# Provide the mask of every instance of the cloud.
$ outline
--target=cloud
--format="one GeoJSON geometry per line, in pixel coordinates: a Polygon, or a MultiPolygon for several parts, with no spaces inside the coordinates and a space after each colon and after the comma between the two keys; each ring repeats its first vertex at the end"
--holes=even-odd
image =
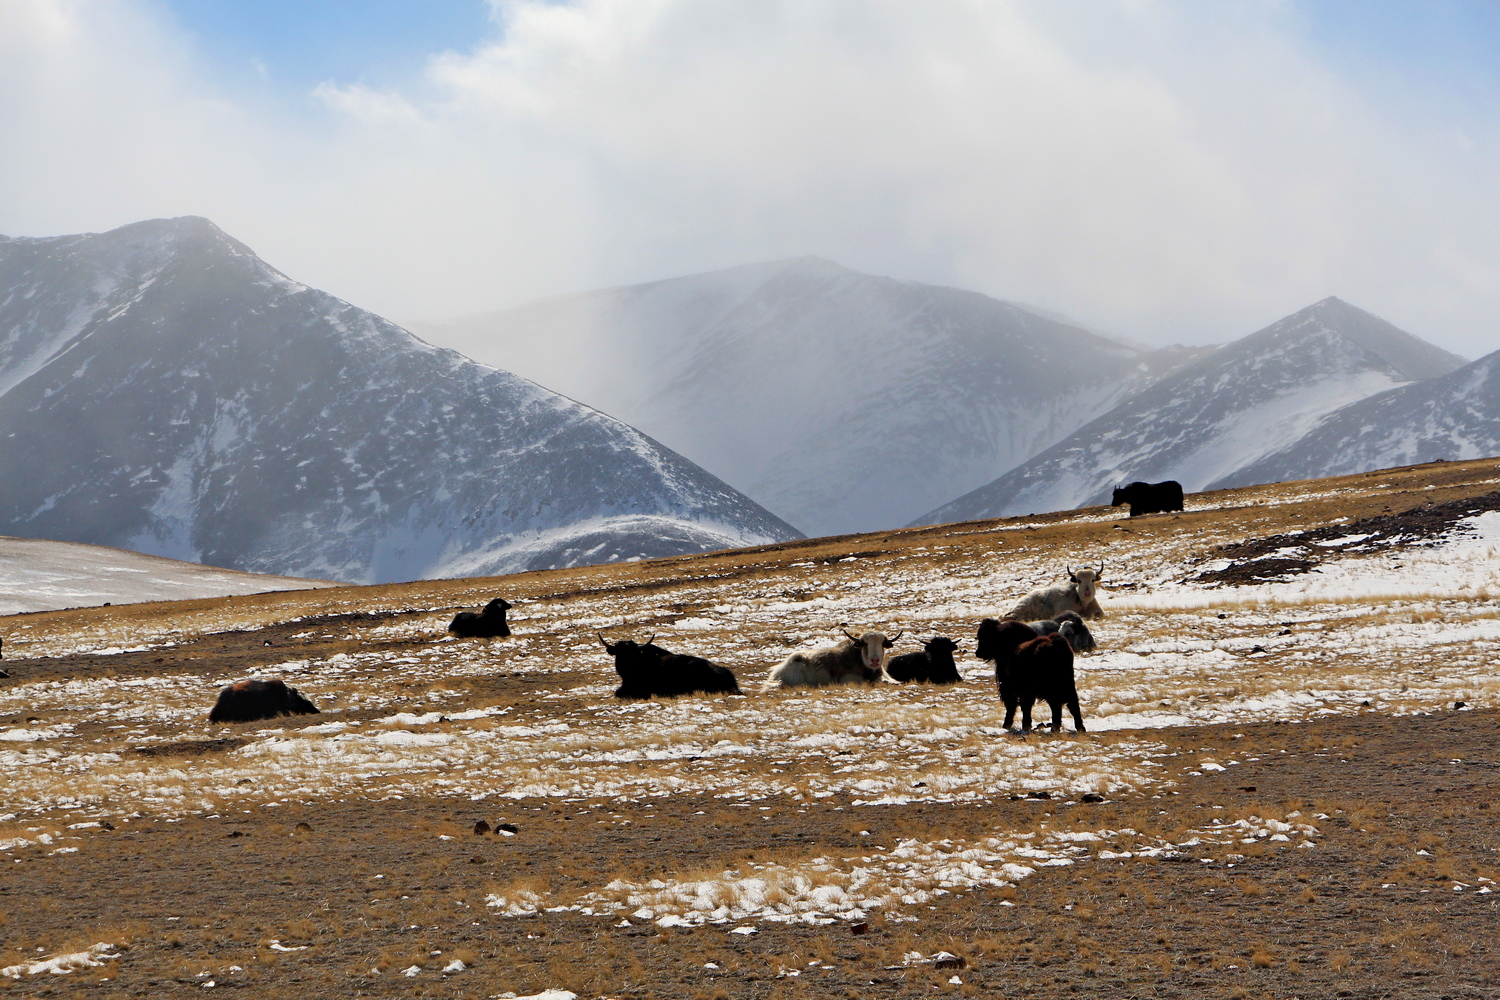
{"type": "Polygon", "coordinates": [[[510,0],[496,4],[496,32],[466,52],[434,55],[422,77],[386,90],[328,81],[300,102],[226,89],[155,5],[114,1],[13,0],[0,14],[0,144],[28,152],[0,164],[0,231],[39,234],[106,227],[141,217],[189,212],[208,215],[291,274],[397,318],[441,317],[505,305],[543,294],[809,253],[896,276],[948,282],[1059,309],[1095,325],[1150,340],[1233,338],[1331,293],[1471,356],[1500,347],[1500,207],[1492,191],[1500,159],[1494,120],[1448,119],[1444,108],[1391,109],[1347,79],[1303,41],[1294,5],[1098,4],[852,0],[510,0]]]}

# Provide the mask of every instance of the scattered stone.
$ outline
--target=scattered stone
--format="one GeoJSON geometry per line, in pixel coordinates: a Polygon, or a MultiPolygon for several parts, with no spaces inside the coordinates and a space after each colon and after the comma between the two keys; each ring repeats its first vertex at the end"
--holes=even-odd
{"type": "Polygon", "coordinates": [[[113,831],[115,828],[113,824],[107,820],[102,820],[100,824],[101,829],[108,831],[113,831]]]}
{"type": "Polygon", "coordinates": [[[967,964],[966,959],[945,951],[939,951],[933,958],[933,964],[936,969],[964,969],[967,964]]]}
{"type": "Polygon", "coordinates": [[[502,822],[497,825],[496,829],[503,833],[514,835],[519,832],[519,828],[514,824],[507,822],[502,822]]]}
{"type": "Polygon", "coordinates": [[[481,836],[490,832],[491,828],[485,820],[481,819],[474,824],[474,833],[481,836]]]}
{"type": "Polygon", "coordinates": [[[234,830],[227,834],[226,838],[230,839],[239,838],[245,836],[243,832],[238,830],[234,830]]]}
{"type": "Polygon", "coordinates": [[[1251,785],[1247,786],[1240,786],[1239,789],[1240,791],[1248,793],[1252,793],[1257,791],[1257,786],[1251,785]]]}
{"type": "Polygon", "coordinates": [[[858,936],[868,935],[870,927],[868,921],[860,921],[850,925],[851,934],[858,936]]]}
{"type": "Polygon", "coordinates": [[[1027,798],[1031,799],[1046,800],[1053,798],[1050,792],[1051,791],[1043,790],[1029,792],[1027,798]]]}
{"type": "Polygon", "coordinates": [[[1459,710],[1466,707],[1466,702],[1462,700],[1457,700],[1454,705],[1455,710],[1459,710]]]}
{"type": "Polygon", "coordinates": [[[312,833],[312,827],[306,822],[298,822],[294,828],[297,833],[312,833]]]}
{"type": "Polygon", "coordinates": [[[1086,793],[1081,796],[1081,801],[1087,803],[1100,803],[1105,801],[1104,796],[1094,793],[1086,793]]]}

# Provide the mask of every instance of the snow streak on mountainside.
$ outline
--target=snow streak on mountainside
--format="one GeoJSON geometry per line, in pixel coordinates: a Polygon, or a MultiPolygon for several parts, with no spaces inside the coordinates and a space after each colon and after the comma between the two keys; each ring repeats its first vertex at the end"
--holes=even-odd
{"type": "Polygon", "coordinates": [[[471,345],[475,355],[612,412],[679,451],[810,534],[842,533],[893,527],[1033,455],[1112,406],[1120,398],[1205,352],[1188,348],[1142,351],[978,293],[871,276],[816,258],[802,258],[541,301],[505,312],[416,328],[471,345]]]}
{"type": "MultiPolygon", "coordinates": [[[[1463,365],[1465,360],[1424,342],[1370,314],[1331,297],[1218,350],[1140,392],[1045,451],[991,483],[921,516],[914,525],[1049,511],[1109,501],[1112,487],[1126,482],[1176,479],[1189,492],[1230,481],[1240,470],[1302,438],[1325,414],[1411,381],[1443,375],[1463,365]]],[[[1307,476],[1330,475],[1332,469],[1308,469],[1307,476]]]]}
{"type": "Polygon", "coordinates": [[[797,537],[795,530],[699,468],[627,425],[512,374],[433,347],[379,317],[288,279],[202,218],[142,222],[102,234],[0,242],[0,532],[109,545],[245,570],[374,583],[444,574],[460,564],[494,572],[669,554],[797,537]]]}
{"type": "Polygon", "coordinates": [[[1343,407],[1325,417],[1307,435],[1287,447],[1209,485],[1219,488],[1352,473],[1439,460],[1460,460],[1500,455],[1500,352],[1495,352],[1447,375],[1395,389],[1343,407]]]}

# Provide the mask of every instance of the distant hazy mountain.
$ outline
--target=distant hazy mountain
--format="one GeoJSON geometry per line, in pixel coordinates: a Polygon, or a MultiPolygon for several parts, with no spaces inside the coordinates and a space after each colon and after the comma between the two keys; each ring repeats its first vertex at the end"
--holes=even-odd
{"type": "Polygon", "coordinates": [[[810,534],[840,533],[893,527],[1027,459],[1114,405],[1122,397],[1205,352],[1191,347],[1147,352],[978,293],[866,275],[817,258],[801,258],[540,301],[513,310],[414,328],[468,347],[476,356],[607,410],[669,445],[810,534]]]}
{"type": "Polygon", "coordinates": [[[390,322],[286,277],[202,218],[142,222],[106,233],[41,239],[0,238],[0,530],[9,534],[103,544],[245,570],[363,582],[491,572],[670,554],[796,537],[796,531],[700,468],[614,418],[517,377],[424,343],[390,322]]]}
{"type": "MultiPolygon", "coordinates": [[[[1132,481],[1178,480],[1188,492],[1235,480],[1243,470],[1301,439],[1324,417],[1339,408],[1411,382],[1445,375],[1464,365],[1464,361],[1338,299],[1328,298],[1281,320],[1267,328],[1221,348],[1153,384],[994,481],[920,517],[914,523],[925,524],[1063,509],[1109,501],[1112,486],[1132,481]]],[[[1308,469],[1310,477],[1331,474],[1327,469],[1308,469]]]]}
{"type": "Polygon", "coordinates": [[[1215,488],[1351,473],[1438,460],[1462,460],[1500,455],[1500,352],[1493,353],[1446,375],[1394,389],[1351,404],[1324,417],[1306,436],[1210,485],[1215,488]]]}

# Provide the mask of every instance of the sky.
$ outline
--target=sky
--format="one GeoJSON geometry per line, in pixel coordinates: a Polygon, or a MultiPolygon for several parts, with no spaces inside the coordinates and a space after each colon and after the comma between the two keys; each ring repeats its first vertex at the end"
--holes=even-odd
{"type": "Polygon", "coordinates": [[[287,274],[399,321],[441,319],[506,307],[543,296],[813,253],[864,271],[967,288],[1059,311],[1095,328],[1151,343],[1228,341],[1332,293],[1468,358],[1500,349],[1500,4],[1489,0],[1380,3],[1375,0],[540,0],[361,0],[3,0],[0,16],[0,233],[20,237],[103,230],[148,217],[205,215],[287,274]]]}

